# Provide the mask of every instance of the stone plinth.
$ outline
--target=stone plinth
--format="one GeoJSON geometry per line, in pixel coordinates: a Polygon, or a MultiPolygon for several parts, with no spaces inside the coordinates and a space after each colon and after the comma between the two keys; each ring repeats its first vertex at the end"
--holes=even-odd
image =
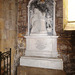
{"type": "Polygon", "coordinates": [[[23,66],[37,67],[41,68],[54,69],[63,70],[63,63],[62,59],[56,58],[45,58],[41,57],[43,58],[39,57],[21,57],[20,61],[20,65],[23,66]]]}
{"type": "Polygon", "coordinates": [[[25,56],[35,56],[48,57],[57,57],[58,56],[57,47],[57,40],[58,36],[42,36],[38,35],[36,36],[25,36],[26,40],[26,47],[25,56]]]}
{"type": "Polygon", "coordinates": [[[20,65],[23,66],[27,66],[36,67],[45,68],[54,69],[63,70],[63,63],[62,59],[60,59],[58,58],[57,45],[57,40],[58,36],[41,36],[37,35],[39,36],[25,36],[26,40],[26,47],[25,56],[21,57],[20,61],[20,65]]]}

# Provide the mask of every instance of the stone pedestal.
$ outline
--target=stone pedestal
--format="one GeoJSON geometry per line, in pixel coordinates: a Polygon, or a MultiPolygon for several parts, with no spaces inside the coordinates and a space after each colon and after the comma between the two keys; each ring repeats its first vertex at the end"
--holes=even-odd
{"type": "Polygon", "coordinates": [[[37,67],[43,68],[56,69],[63,70],[63,63],[62,59],[60,59],[58,58],[57,45],[57,37],[59,36],[25,36],[26,40],[26,47],[25,56],[21,57],[20,61],[20,65],[22,66],[26,66],[37,67]]]}
{"type": "Polygon", "coordinates": [[[58,56],[57,47],[57,37],[59,36],[47,36],[41,35],[43,36],[39,35],[35,35],[37,36],[25,36],[26,40],[26,47],[25,56],[34,56],[47,57],[57,57],[58,56]]]}

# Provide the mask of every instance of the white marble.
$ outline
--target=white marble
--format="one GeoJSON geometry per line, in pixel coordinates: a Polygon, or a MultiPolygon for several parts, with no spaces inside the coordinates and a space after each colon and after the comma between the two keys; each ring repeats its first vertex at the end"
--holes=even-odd
{"type": "Polygon", "coordinates": [[[56,58],[43,58],[37,57],[39,58],[35,57],[21,57],[20,61],[20,65],[23,66],[36,67],[43,68],[52,69],[63,70],[63,63],[62,59],[56,58]]]}
{"type": "Polygon", "coordinates": [[[25,36],[26,40],[26,47],[25,56],[21,57],[20,60],[20,65],[23,66],[36,67],[43,68],[54,69],[63,70],[63,63],[62,59],[60,59],[58,58],[57,45],[57,40],[58,36],[43,36],[37,35],[39,36],[25,36]]]}
{"type": "Polygon", "coordinates": [[[57,37],[59,36],[43,36],[37,35],[39,36],[25,36],[26,40],[26,48],[25,55],[28,56],[37,56],[50,57],[58,57],[57,46],[57,37]]]}
{"type": "Polygon", "coordinates": [[[45,13],[41,13],[41,11],[40,11],[36,8],[34,8],[34,14],[32,11],[32,14],[30,15],[32,15],[30,20],[31,26],[32,24],[31,34],[47,34],[46,28],[45,25],[45,13]]]}
{"type": "Polygon", "coordinates": [[[26,45],[25,56],[21,57],[20,60],[20,65],[23,66],[39,67],[42,68],[54,69],[63,70],[63,63],[62,59],[59,59],[58,57],[59,55],[57,49],[57,40],[58,36],[56,36],[55,27],[55,0],[48,0],[45,2],[44,3],[40,2],[38,1],[40,0],[30,0],[29,4],[28,5],[28,35],[23,37],[27,38],[26,39],[26,45]],[[39,4],[40,8],[38,6],[39,4]]]}

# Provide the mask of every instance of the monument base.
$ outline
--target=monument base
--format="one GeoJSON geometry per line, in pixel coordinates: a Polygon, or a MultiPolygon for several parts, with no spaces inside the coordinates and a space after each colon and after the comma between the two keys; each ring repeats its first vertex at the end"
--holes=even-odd
{"type": "Polygon", "coordinates": [[[58,36],[44,36],[38,35],[40,36],[25,36],[26,40],[26,47],[25,56],[21,57],[20,60],[20,65],[23,66],[36,67],[43,68],[54,69],[63,70],[63,63],[62,59],[60,59],[58,58],[57,45],[57,40],[58,36]]]}
{"type": "Polygon", "coordinates": [[[41,57],[58,57],[59,55],[57,51],[57,40],[58,36],[44,36],[38,35],[40,36],[25,36],[26,40],[26,47],[25,56],[31,56],[38,57],[36,56],[41,57]]]}
{"type": "Polygon", "coordinates": [[[56,58],[50,58],[36,57],[28,57],[24,56],[20,58],[20,65],[23,66],[36,67],[45,68],[50,69],[54,69],[63,70],[63,63],[62,59],[56,58]]]}

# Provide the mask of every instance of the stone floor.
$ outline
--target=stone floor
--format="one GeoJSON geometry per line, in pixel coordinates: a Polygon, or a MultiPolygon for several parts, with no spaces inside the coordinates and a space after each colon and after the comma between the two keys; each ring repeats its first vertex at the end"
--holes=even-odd
{"type": "Polygon", "coordinates": [[[47,69],[39,68],[27,67],[18,66],[17,69],[17,75],[65,75],[67,74],[63,71],[59,70],[55,70],[47,69]]]}

